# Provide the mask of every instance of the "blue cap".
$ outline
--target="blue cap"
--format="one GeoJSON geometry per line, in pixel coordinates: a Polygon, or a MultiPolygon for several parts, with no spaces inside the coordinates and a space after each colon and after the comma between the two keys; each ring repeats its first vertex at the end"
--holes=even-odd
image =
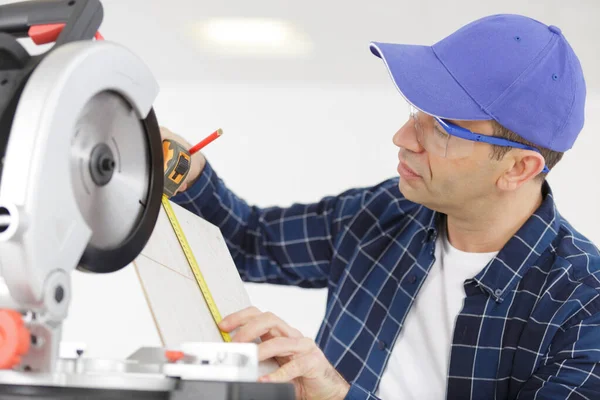
{"type": "Polygon", "coordinates": [[[426,113],[443,118],[457,120],[493,120],[538,146],[561,152],[571,148],[583,126],[586,91],[584,76],[579,60],[559,28],[547,25],[525,16],[504,14],[490,16],[471,22],[432,46],[425,46],[372,42],[370,46],[371,52],[382,59],[398,89],[408,102],[426,113]]]}

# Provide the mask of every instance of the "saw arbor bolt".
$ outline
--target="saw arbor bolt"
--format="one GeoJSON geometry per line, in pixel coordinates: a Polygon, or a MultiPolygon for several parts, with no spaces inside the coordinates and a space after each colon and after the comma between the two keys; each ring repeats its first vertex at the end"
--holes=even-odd
{"type": "Polygon", "coordinates": [[[116,163],[114,159],[113,153],[110,147],[104,143],[97,144],[92,151],[90,158],[90,173],[93,180],[98,186],[106,185],[111,179],[116,166],[116,163]]]}

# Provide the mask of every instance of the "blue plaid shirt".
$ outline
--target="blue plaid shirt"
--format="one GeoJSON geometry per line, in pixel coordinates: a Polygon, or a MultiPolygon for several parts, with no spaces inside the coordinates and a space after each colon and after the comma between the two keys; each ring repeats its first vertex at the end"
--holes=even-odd
{"type": "MultiPolygon", "coordinates": [[[[403,198],[398,188],[398,179],[391,179],[369,188],[353,189],[336,196],[327,197],[314,204],[295,204],[287,208],[259,208],[250,206],[227,189],[208,163],[200,178],[188,191],[173,198],[175,202],[220,227],[242,278],[246,281],[293,285],[308,288],[328,288],[326,314],[316,340],[326,356],[351,385],[348,399],[373,399],[393,346],[409,311],[434,261],[434,248],[440,214],[403,198]]],[[[447,381],[447,398],[455,399],[600,399],[600,257],[598,249],[558,214],[549,186],[545,182],[543,204],[490,263],[464,285],[466,295],[455,325],[447,381]]]]}

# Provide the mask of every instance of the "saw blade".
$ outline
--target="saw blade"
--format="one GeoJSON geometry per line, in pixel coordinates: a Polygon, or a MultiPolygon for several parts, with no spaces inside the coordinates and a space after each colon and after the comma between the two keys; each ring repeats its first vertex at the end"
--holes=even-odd
{"type": "Polygon", "coordinates": [[[123,244],[136,228],[148,202],[151,164],[145,129],[135,112],[121,96],[114,92],[105,91],[96,95],[87,103],[78,119],[71,145],[71,178],[75,197],[81,213],[93,232],[89,245],[100,250],[108,250],[116,248],[123,244]]]}

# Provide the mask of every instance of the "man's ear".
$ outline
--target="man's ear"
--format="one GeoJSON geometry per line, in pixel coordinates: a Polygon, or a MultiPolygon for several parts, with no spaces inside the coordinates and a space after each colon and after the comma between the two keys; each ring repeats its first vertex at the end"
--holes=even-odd
{"type": "Polygon", "coordinates": [[[515,149],[504,156],[507,158],[506,168],[497,181],[497,185],[499,189],[507,191],[513,191],[519,188],[524,184],[532,180],[541,173],[545,165],[545,161],[542,155],[536,151],[528,150],[515,149]]]}

